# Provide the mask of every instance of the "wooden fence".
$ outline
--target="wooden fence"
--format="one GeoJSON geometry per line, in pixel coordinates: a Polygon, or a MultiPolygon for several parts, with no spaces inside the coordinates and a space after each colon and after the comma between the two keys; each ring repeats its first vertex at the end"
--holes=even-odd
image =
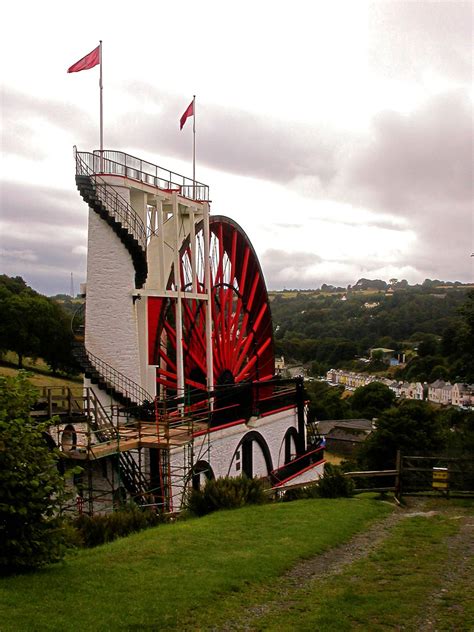
{"type": "Polygon", "coordinates": [[[461,456],[457,457],[442,455],[421,456],[417,455],[402,455],[397,451],[396,468],[390,470],[360,471],[348,472],[344,475],[354,479],[362,479],[366,481],[365,485],[355,489],[355,493],[365,491],[386,492],[393,491],[398,501],[404,495],[434,492],[442,493],[449,497],[451,495],[474,496],[474,457],[461,456]],[[382,485],[376,484],[380,478],[392,484],[382,485]]]}

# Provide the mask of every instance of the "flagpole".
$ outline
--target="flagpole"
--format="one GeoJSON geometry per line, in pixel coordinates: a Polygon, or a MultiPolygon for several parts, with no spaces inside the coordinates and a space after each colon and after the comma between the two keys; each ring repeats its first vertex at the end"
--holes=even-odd
{"type": "Polygon", "coordinates": [[[99,81],[100,93],[100,145],[101,167],[101,173],[103,170],[103,86],[102,63],[102,40],[100,40],[99,49],[99,53],[100,77],[99,81]]]}
{"type": "Polygon", "coordinates": [[[196,118],[196,105],[195,103],[196,99],[196,95],[193,95],[193,199],[196,200],[196,196],[195,165],[195,152],[196,128],[195,124],[196,118]]]}

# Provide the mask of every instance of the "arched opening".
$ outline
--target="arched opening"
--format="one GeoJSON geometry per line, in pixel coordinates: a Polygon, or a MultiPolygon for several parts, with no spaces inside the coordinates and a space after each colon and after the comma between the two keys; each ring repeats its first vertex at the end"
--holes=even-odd
{"type": "Polygon", "coordinates": [[[263,436],[257,431],[249,431],[241,440],[235,451],[230,465],[228,474],[231,475],[232,466],[235,462],[237,464],[241,459],[241,465],[240,472],[249,478],[256,476],[265,476],[269,475],[273,468],[271,454],[267,443],[263,436]]]}
{"type": "Polygon", "coordinates": [[[290,427],[285,434],[284,441],[284,464],[287,464],[297,456],[298,452],[299,435],[297,429],[294,427],[290,427]]]}
{"type": "Polygon", "coordinates": [[[66,452],[75,450],[77,447],[77,435],[74,426],[68,424],[64,429],[62,434],[61,441],[62,450],[66,452]]]}
{"type": "Polygon", "coordinates": [[[193,489],[198,490],[203,488],[207,481],[215,478],[214,473],[209,463],[203,460],[199,460],[194,466],[192,472],[192,483],[193,489]]]}

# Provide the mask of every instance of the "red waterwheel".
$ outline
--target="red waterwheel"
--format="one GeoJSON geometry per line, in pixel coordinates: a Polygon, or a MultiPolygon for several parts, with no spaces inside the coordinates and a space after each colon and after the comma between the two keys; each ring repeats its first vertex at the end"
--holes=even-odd
{"type": "MultiPolygon", "coordinates": [[[[270,379],[274,374],[274,361],[272,323],[267,293],[263,276],[256,254],[245,232],[231,219],[221,216],[212,216],[210,220],[210,242],[209,247],[212,296],[212,343],[214,383],[216,387],[234,384],[240,384],[270,379]]],[[[151,364],[157,364],[157,381],[165,395],[173,395],[177,388],[176,345],[176,299],[149,299],[149,335],[151,364]]],[[[184,372],[186,392],[197,394],[206,390],[206,301],[185,298],[182,302],[184,372]]],[[[203,227],[200,223],[196,228],[196,279],[192,279],[191,252],[189,239],[183,243],[180,253],[180,285],[185,294],[193,289],[193,282],[199,293],[204,293],[204,244],[203,227]]],[[[168,289],[177,289],[174,269],[168,283],[168,289]]]]}

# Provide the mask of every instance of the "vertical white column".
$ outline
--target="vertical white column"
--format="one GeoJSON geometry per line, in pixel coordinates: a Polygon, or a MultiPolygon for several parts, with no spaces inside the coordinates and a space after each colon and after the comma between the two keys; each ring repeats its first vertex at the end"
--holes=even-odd
{"type": "Polygon", "coordinates": [[[173,192],[172,197],[173,212],[175,225],[174,279],[177,291],[176,306],[176,348],[177,370],[177,396],[184,398],[184,373],[183,350],[182,312],[182,297],[180,271],[180,248],[179,225],[179,208],[177,198],[177,194],[173,192]]]}
{"type": "Polygon", "coordinates": [[[164,253],[164,231],[163,208],[163,203],[161,199],[157,199],[157,234],[159,247],[158,248],[158,273],[159,289],[164,291],[165,287],[165,272],[164,268],[165,264],[164,253]]]}
{"type": "MultiPolygon", "coordinates": [[[[204,246],[204,269],[205,289],[207,294],[206,307],[206,349],[207,371],[207,386],[209,391],[213,391],[214,387],[213,366],[212,331],[212,299],[211,276],[209,251],[210,241],[209,216],[209,207],[208,203],[203,203],[203,224],[204,246]]],[[[212,408],[212,400],[211,405],[212,408]]]]}
{"type": "Polygon", "coordinates": [[[192,289],[195,294],[198,290],[197,285],[196,262],[196,248],[195,225],[195,216],[194,209],[189,208],[190,232],[190,245],[191,261],[192,283],[192,289]]]}

